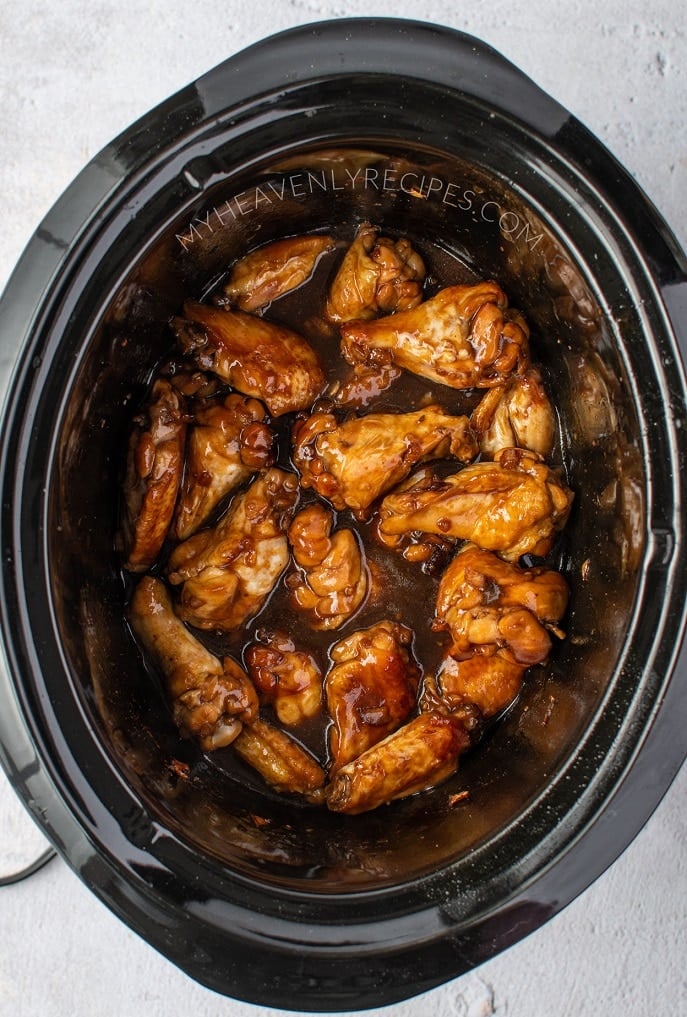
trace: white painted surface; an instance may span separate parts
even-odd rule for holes
[[[392,14],[437,21],[478,35],[510,58],[599,135],[649,193],[683,244],[687,245],[687,43],[683,5],[666,0],[616,0],[557,4],[536,0],[517,10],[511,0],[459,5],[456,14],[432,0],[419,5],[397,0],[392,7],[353,0],[264,0],[259,4],[213,0],[140,4],[127,0],[86,3],[75,0],[3,0],[0,11],[0,288],[30,236],[56,198],[89,158],[129,123],[195,77],[244,46],[278,30],[325,17]],[[385,1017],[430,1013],[442,1017],[643,1017],[687,1015],[687,768],[683,770],[655,815],[621,859],[579,899],[538,932],[474,972],[417,999],[383,1010]],[[114,918],[61,862],[54,862],[25,885],[0,890],[0,1017],[164,1017],[190,1013],[195,1017],[253,1017],[261,1009],[217,996],[190,981]],[[27,851],[40,839],[0,776],[0,873],[10,860],[6,841]],[[0,348],[0,385],[7,376],[9,350]]]

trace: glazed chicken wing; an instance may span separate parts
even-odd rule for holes
[[[254,251],[239,260],[234,266],[223,292],[230,302],[243,311],[250,312],[263,309],[274,300],[299,286],[310,278],[321,255],[335,246],[332,237],[319,235],[306,235],[277,240]]]
[[[306,652],[297,650],[292,639],[284,633],[270,632],[259,634],[260,641],[251,644],[246,651],[245,660],[249,675],[262,698],[273,705],[278,721],[287,726],[294,726],[318,713],[322,704],[322,675],[319,667],[312,655]]]
[[[451,654],[454,658],[466,658],[480,652],[506,648],[516,664],[526,667],[543,662],[551,649],[550,631],[561,635],[558,625],[567,607],[568,587],[563,577],[557,572],[543,567],[525,568],[505,562],[492,552],[468,544],[458,553],[442,576],[438,593],[434,630],[449,630],[453,643]]]
[[[236,628],[259,611],[288,563],[289,553],[286,532],[298,498],[298,482],[294,475],[273,467],[254,481],[246,491],[236,495],[227,512],[214,528],[198,532],[176,548],[169,558],[169,581],[174,585],[182,585],[179,613],[184,620],[199,628],[229,631]]]
[[[374,809],[393,800],[409,796],[437,785],[455,772],[459,755],[469,747],[471,739],[460,718],[445,712],[424,712],[358,756],[335,773],[327,790],[327,804],[330,810],[348,814],[357,814]]]
[[[245,726],[234,742],[234,749],[241,759],[256,770],[276,792],[302,795],[313,804],[318,804],[323,800],[326,775],[315,759],[296,741],[286,733],[258,718],[252,724]]]
[[[153,565],[161,550],[172,521],[182,476],[186,431],[185,404],[183,398],[168,381],[159,378],[153,386],[149,403],[145,412],[136,419],[130,439],[124,487],[125,505],[122,522],[121,537],[125,568],[132,572],[144,572]]]
[[[379,235],[379,229],[367,223],[363,223],[347,252],[330,288],[325,311],[327,318],[334,323],[373,318],[380,314],[414,308],[422,299],[422,286],[425,275],[425,268],[421,258],[407,239],[393,240]]]
[[[352,366],[348,374],[344,379],[335,381],[327,390],[326,395],[330,398],[339,406],[357,410],[365,409],[383,392],[387,390],[401,374],[400,369],[390,361],[384,361],[378,364],[357,364]]]
[[[179,540],[185,540],[204,523],[221,500],[256,471],[271,465],[274,434],[265,421],[265,409],[259,401],[236,394],[231,394],[220,401],[201,402],[194,414],[194,421],[187,437],[186,465],[183,483],[174,521],[174,535]]]
[[[163,673],[167,692],[171,701],[174,719],[183,735],[196,738],[203,749],[207,751],[229,745],[239,734],[244,723],[257,717],[258,701],[256,693],[247,676],[236,662],[227,657],[222,663],[192,635],[175,613],[169,593],[160,580],[147,576],[140,579],[133,596],[130,609],[131,625],[142,645]]]
[[[294,427],[294,462],[300,473],[303,486],[312,488],[338,509],[351,508],[356,515],[364,515],[375,500],[408,476],[414,466],[425,460],[452,456],[464,462],[474,458],[477,448],[467,417],[447,415],[440,406],[433,405],[417,411],[403,414],[381,413],[352,418],[340,424],[332,413],[315,413]]]
[[[440,290],[435,296],[416,307],[373,321],[355,321],[341,326],[343,356],[352,364],[370,362],[371,358],[386,354],[396,365],[422,377],[457,389],[488,388],[503,383],[510,375],[523,369],[528,363],[529,329],[519,312],[509,309],[506,296],[496,282],[482,282],[475,285],[457,285]]]
[[[479,709],[482,717],[486,719],[495,716],[511,705],[520,692],[526,670],[524,666],[515,662],[508,651],[499,650],[489,654],[477,654],[465,659],[456,659],[449,653],[444,659],[439,670],[437,681],[442,701],[449,710],[461,709],[465,704],[471,704]]]
[[[495,387],[487,391],[471,415],[471,424],[479,442],[480,449],[484,454],[493,456],[501,449],[511,447],[525,448],[547,458],[552,452],[556,434],[556,417],[538,371],[534,368],[530,368],[522,374],[511,377],[504,385]]]
[[[318,502],[299,511],[289,527],[288,536],[298,569],[286,579],[293,601],[307,615],[311,627],[317,630],[336,629],[355,613],[366,597],[368,586],[368,577],[362,549],[358,539],[351,529],[340,529],[332,534],[335,522],[333,512]]]
[[[303,337],[290,329],[238,310],[224,309],[188,301],[184,305],[184,318],[175,319],[174,325],[182,351],[193,359],[201,369],[210,371],[243,394],[261,399],[266,405],[271,415],[275,416],[309,407],[324,388],[326,379],[316,354]]]
[[[420,671],[409,650],[413,634],[405,626],[386,620],[354,633],[337,643],[329,652],[334,664],[324,679],[327,709],[332,720],[329,743],[332,773],[347,764],[402,724],[415,706]]]
[[[497,453],[493,462],[481,462],[467,466],[458,473],[441,479],[423,475],[416,485],[406,485],[404,491],[387,494],[380,507],[379,537],[391,546],[402,536],[414,530],[470,541],[485,549],[495,551],[510,561],[528,553],[543,555],[548,553],[559,530],[565,525],[573,499],[572,493],[535,453],[519,449],[504,449]]]

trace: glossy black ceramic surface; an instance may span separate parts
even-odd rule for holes
[[[663,795],[687,751],[682,715],[687,689],[687,663],[681,653],[685,590],[685,389],[678,344],[687,342],[687,266],[663,222],[630,178],[580,124],[504,59],[473,38],[415,22],[357,20],[325,23],[279,35],[228,60],[145,117],[98,155],[60,200],[34,237],[0,303],[0,338],[24,341],[2,429],[2,628],[10,673],[0,692],[0,755],[14,785],[57,848],[100,898],[153,945],[199,981],[242,1000],[300,1010],[344,1010],[380,1005],[420,992],[473,967],[536,928],[583,890],[629,843]],[[533,325],[533,348],[557,397],[565,466],[576,495],[574,515],[554,558],[573,589],[565,641],[532,677],[515,707],[463,766],[448,790],[470,789],[468,803],[451,809],[446,787],[361,817],[342,817],[289,805],[261,789],[248,774],[214,763],[181,743],[124,620],[128,587],[114,545],[127,428],[155,364],[170,345],[167,321],[187,295],[200,297],[239,252],[278,236],[318,229],[350,230],[365,218],[413,239],[439,274],[448,263],[467,275],[495,276]],[[193,780],[177,781],[169,763],[179,757],[190,764]]]

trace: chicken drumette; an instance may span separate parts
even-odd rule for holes
[[[256,471],[271,465],[274,434],[265,422],[266,412],[260,401],[233,393],[219,401],[201,401],[197,406],[187,440],[185,473],[174,522],[174,536],[179,540],[184,540],[197,530],[208,518],[220,501]]]
[[[135,421],[130,438],[124,486],[124,509],[121,531],[122,550],[125,568],[133,572],[144,572],[152,566],[160,552],[172,521],[182,476],[186,433],[185,401],[178,391],[165,379],[157,379],[153,386],[147,408]]]
[[[246,651],[245,660],[248,672],[262,698],[273,705],[278,721],[287,726],[294,726],[318,714],[322,703],[322,676],[319,666],[311,654],[296,648],[292,639],[283,632],[265,632],[259,634],[260,641],[252,643]]]
[[[298,499],[298,481],[294,475],[273,467],[254,481],[246,491],[236,495],[227,512],[215,527],[197,533],[173,550],[169,560],[169,581],[174,585],[182,585],[179,613],[184,620],[201,629],[233,630],[258,612],[289,562],[289,552],[286,532]]]
[[[496,551],[510,561],[528,553],[543,555],[548,553],[559,530],[565,525],[573,499],[572,493],[535,453],[520,449],[504,449],[497,453],[493,462],[481,462],[467,466],[458,473],[440,479],[425,471],[416,483],[408,482],[400,492],[393,492],[385,497],[380,507],[379,538],[389,546],[402,546],[404,537],[414,531],[471,541],[484,549]]]
[[[316,413],[297,423],[294,429],[294,462],[300,473],[303,486],[312,488],[338,509],[351,508],[356,515],[363,516],[375,500],[408,476],[414,466],[426,460],[452,456],[466,463],[476,455],[477,446],[467,417],[447,415],[440,406],[432,405],[420,410],[406,414],[381,413],[352,418],[340,424],[331,413]]]
[[[357,631],[337,643],[330,651],[333,664],[325,679],[325,692],[327,708],[332,721],[329,740],[331,772],[335,772],[400,726],[415,707],[420,671],[411,651],[412,632],[403,625],[385,620],[363,630]]]
[[[184,317],[175,319],[174,326],[182,351],[193,359],[201,369],[210,371],[243,394],[261,399],[274,417],[309,407],[324,388],[326,379],[316,354],[303,337],[289,328],[238,310],[224,309],[188,301],[184,305]]]
[[[457,285],[440,290],[435,296],[414,308],[372,321],[354,321],[341,326],[343,356],[352,364],[378,362],[383,358],[422,377],[457,389],[488,388],[503,383],[511,374],[523,370],[528,364],[529,329],[521,313],[509,308],[506,296],[496,283],[487,281],[472,285]]]
[[[233,267],[228,281],[223,290],[225,297],[242,311],[250,312],[263,309],[273,301],[304,283],[310,278],[321,255],[335,246],[332,237],[320,235],[306,235],[280,239],[257,249],[239,260]]]
[[[337,323],[370,319],[382,314],[414,308],[421,302],[425,268],[422,260],[407,239],[394,240],[378,235],[380,229],[364,222],[347,251],[329,290],[325,313],[330,322]]]
[[[171,702],[174,719],[182,735],[195,737],[206,751],[230,745],[240,733],[243,725],[256,718],[258,709],[257,695],[247,675],[235,661],[227,657],[222,662],[205,648],[188,630],[175,613],[169,592],[160,580],[146,575],[138,582],[130,607],[130,621],[134,632],[164,676],[166,690]]]
[[[295,562],[300,568],[288,577],[286,581],[294,603],[307,614],[311,627],[317,630],[335,629],[344,623],[363,604],[368,588],[368,577],[361,544],[351,529],[340,529],[332,534],[335,523],[333,512],[318,502],[299,511],[289,527],[288,536]]]
[[[471,416],[471,423],[483,454],[494,456],[500,449],[511,447],[525,448],[547,458],[552,452],[556,434],[556,416],[545,389],[539,371],[535,368],[530,368],[522,374],[511,377],[504,385],[495,387],[486,392]]]

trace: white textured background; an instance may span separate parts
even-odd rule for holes
[[[0,0],[0,288],[41,218],[87,160],[142,113],[237,50],[277,30],[327,17],[375,15],[418,17],[466,30],[500,50],[590,127],[637,178],[687,247],[687,33],[683,4],[672,0],[579,0],[565,5],[537,0],[517,6],[510,0],[456,4],[462,13],[452,13],[444,3],[397,0],[392,7],[355,0],[183,0],[152,0],[146,5],[126,0],[52,0]],[[666,798],[637,840],[594,886],[542,929],[471,974],[415,999],[374,1013],[400,1017],[429,1013],[441,1017],[684,1017],[687,1012],[687,767],[683,769]],[[0,890],[0,1017],[178,1017],[254,1017],[264,1009],[222,998],[193,983],[131,933],[88,892],[62,862],[55,861],[26,884]],[[0,871],[41,840],[0,776]],[[0,348],[0,385],[4,385],[12,352]]]

